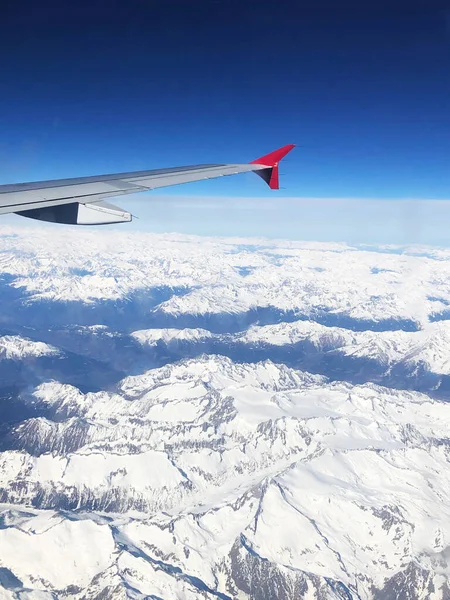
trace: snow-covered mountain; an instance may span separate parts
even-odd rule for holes
[[[137,331],[131,334],[141,345],[151,347],[161,343],[168,345],[172,344],[189,343],[189,344],[201,342],[215,338],[214,334],[206,330],[200,329],[186,329],[153,329]]]
[[[176,235],[156,235],[101,231],[55,230],[50,237],[46,229],[9,230],[3,227],[0,236],[0,268],[12,291],[21,291],[29,302],[44,301],[95,303],[139,298],[149,309],[152,305],[152,291],[160,293],[156,300],[160,317],[175,322],[175,318],[193,321],[200,315],[247,315],[253,311],[271,312],[272,316],[287,313],[313,317],[337,325],[350,320],[363,326],[366,322],[381,325],[394,321],[411,327],[426,322],[431,315],[439,315],[447,310],[450,302],[450,252],[444,250],[426,253],[424,249],[403,249],[386,248],[379,252],[361,250],[347,245],[303,242],[207,238]],[[163,290],[171,290],[163,300]]]
[[[394,590],[401,577],[414,598],[441,598],[450,572],[445,553],[450,535],[450,508],[445,500],[450,493],[449,449],[450,412],[447,405],[416,393],[393,391],[372,385],[354,386],[344,383],[327,383],[323,379],[268,362],[242,366],[222,357],[208,357],[164,367],[124,380],[115,394],[81,392],[55,382],[39,386],[29,400],[47,406],[47,418],[28,419],[11,432],[16,447],[1,454],[0,497],[4,504],[0,543],[1,566],[21,581],[21,588],[52,590],[59,597],[95,597],[115,581],[117,597],[124,597],[130,585],[137,597],[203,597],[207,598],[290,597],[296,588],[311,598],[370,598],[375,590]],[[41,545],[65,549],[49,561],[36,553]],[[30,510],[33,505],[47,511]]]
[[[218,353],[234,359],[252,362],[268,359],[327,376],[336,380],[344,379],[356,383],[370,381],[399,388],[427,391],[445,398],[449,397],[450,358],[448,352],[450,345],[450,321],[442,321],[425,324],[419,331],[356,331],[341,327],[327,326],[308,319],[262,326],[252,325],[246,331],[233,334],[215,334],[202,329],[151,329],[138,331],[131,334],[132,339],[138,341],[144,351],[157,362],[198,356],[204,353]]]
[[[35,342],[28,339],[24,339],[19,336],[4,336],[0,338],[0,360],[10,359],[20,359],[32,357],[36,357],[58,355],[59,351],[47,344],[40,342]]]
[[[229,240],[86,231],[26,229],[26,233],[4,229],[0,233],[2,311],[0,329],[0,598],[27,600],[70,598],[77,600],[171,599],[448,600],[450,596],[450,411],[449,358],[450,252],[442,249],[406,248],[359,249],[344,245],[258,240]]]
[[[429,323],[417,331],[356,331],[335,327],[327,327],[315,322],[307,321],[297,321],[290,323],[284,323],[262,327],[254,326],[235,338],[239,343],[247,345],[283,346],[296,345],[306,342],[319,352],[331,352],[341,355],[375,361],[389,369],[400,363],[416,368],[420,364],[430,372],[442,375],[450,375],[450,321]]]

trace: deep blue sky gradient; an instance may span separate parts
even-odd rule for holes
[[[245,162],[291,141],[300,145],[284,164],[281,196],[300,197],[393,198],[450,199],[450,12],[437,2],[378,2],[376,6],[353,3],[247,0],[91,2],[87,3],[19,2],[5,3],[0,21],[0,179],[1,183],[208,162]],[[271,195],[255,177],[245,176],[171,189],[169,194],[260,197]]]

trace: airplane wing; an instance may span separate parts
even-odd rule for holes
[[[84,225],[117,223],[131,221],[133,217],[130,213],[108,203],[103,200],[114,197],[141,192],[174,185],[253,171],[257,173],[273,189],[279,189],[278,163],[295,145],[288,145],[247,164],[212,164],[181,167],[76,178],[6,185],[0,185],[0,214],[13,213],[40,220],[60,223]]]

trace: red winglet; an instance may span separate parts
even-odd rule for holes
[[[269,167],[273,167],[277,165],[279,161],[291,151],[295,146],[295,144],[289,144],[264,156],[253,161],[249,164],[258,164],[265,165]]]
[[[279,176],[278,165],[279,161],[291,151],[295,146],[293,143],[285,146],[251,162],[250,164],[264,165],[268,167],[255,173],[264,179],[271,189],[279,189]]]

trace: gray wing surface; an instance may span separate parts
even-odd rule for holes
[[[17,184],[0,186],[0,214],[19,212],[27,210],[50,207],[77,202],[85,204],[94,203],[107,198],[147,191],[179,184],[214,178],[267,168],[263,165],[248,164],[228,165],[202,165],[96,176]]]
[[[132,214],[103,201],[109,198],[142,192],[175,185],[254,171],[261,176],[272,189],[278,189],[278,163],[294,146],[288,145],[248,164],[209,164],[96,176],[6,185],[0,185],[0,214],[14,213],[39,220],[68,224],[87,225],[115,223],[132,221]]]

